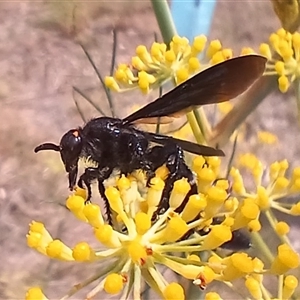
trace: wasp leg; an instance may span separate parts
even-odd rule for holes
[[[169,174],[165,182],[165,187],[163,191],[162,197],[158,206],[156,214],[161,214],[169,208],[169,198],[175,181],[186,177],[191,187],[191,189],[182,204],[178,207],[176,211],[180,212],[186,204],[190,195],[197,193],[197,186],[192,172],[185,163],[183,150],[179,146],[174,143],[170,142],[171,143],[164,146],[156,146],[150,149],[148,154],[152,161],[156,163],[154,167],[158,167],[165,164],[169,171]]]
[[[105,204],[105,208],[108,220],[111,220],[110,214],[110,210],[108,200],[105,195],[105,188],[103,182],[111,175],[112,171],[112,169],[105,167],[107,168],[96,168],[88,167],[90,168],[86,168],[84,173],[80,176],[80,178],[78,182],[78,186],[83,189],[83,182],[87,189],[87,198],[85,202],[86,203],[91,201],[92,194],[91,187],[91,182],[95,180],[99,181],[98,182],[98,189],[100,194],[103,199]]]

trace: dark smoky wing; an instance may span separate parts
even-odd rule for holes
[[[146,132],[143,133],[149,141],[162,145],[166,145],[170,143],[175,143],[179,146],[184,150],[191,153],[198,155],[209,156],[224,156],[224,152],[222,150],[213,148],[208,146],[201,145],[187,141],[167,136],[163,135]]]
[[[234,98],[241,94],[251,86],[263,73],[265,69],[266,58],[256,55],[247,55],[230,59],[206,69],[159,98],[140,109],[123,120],[123,124],[130,123],[143,119],[143,123],[147,123],[147,118],[151,118],[169,116],[177,117],[193,109],[198,106],[208,104],[224,102]]]

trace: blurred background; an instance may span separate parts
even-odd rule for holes
[[[144,1],[58,1],[34,1],[0,2],[0,195],[0,299],[23,299],[28,286],[41,285],[53,300],[64,294],[71,286],[93,272],[94,265],[65,263],[50,260],[27,247],[25,238],[30,220],[43,221],[53,236],[61,239],[71,246],[82,240],[87,240],[97,246],[88,226],[76,220],[62,205],[68,195],[67,180],[59,155],[53,152],[46,152],[35,155],[33,151],[34,147],[43,142],[50,141],[58,144],[63,132],[82,124],[82,120],[74,103],[71,86],[76,86],[87,93],[105,111],[109,112],[106,98],[95,73],[76,40],[81,39],[103,76],[109,74],[113,41],[112,30],[116,29],[118,35],[117,52],[117,63],[130,62],[130,57],[134,55],[136,46],[140,44],[150,46],[159,30],[150,1]],[[299,130],[296,119],[296,104],[292,96],[287,93],[283,96],[278,93],[271,94],[247,120],[247,143],[241,144],[241,149],[250,151],[254,149],[259,156],[268,162],[285,158],[292,160],[294,165],[299,164]],[[259,43],[268,41],[269,35],[280,27],[280,23],[273,11],[271,1],[244,0],[242,1],[217,1],[210,32],[209,39],[220,39],[225,47],[232,47],[237,55],[242,47],[248,46],[258,50]],[[141,105],[158,97],[156,92],[144,97],[138,92],[129,93],[115,96],[115,105],[118,116],[125,117],[136,104]],[[280,137],[280,143],[272,148],[257,145],[255,133],[258,129],[271,131]],[[79,103],[87,119],[100,115],[82,98]],[[184,18],[179,22],[186,22]]]

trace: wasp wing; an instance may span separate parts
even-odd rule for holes
[[[223,156],[225,155],[223,151],[219,149],[216,149],[211,147],[198,144],[183,140],[175,138],[168,136],[158,134],[147,132],[143,132],[143,133],[149,141],[162,145],[165,145],[171,143],[169,142],[175,143],[179,146],[184,150],[197,155],[210,156]]]
[[[161,97],[150,103],[123,120],[123,124],[132,123],[137,121],[147,123],[147,118],[151,122],[158,117],[177,117],[193,109],[198,106],[208,104],[224,102],[234,98],[241,94],[251,86],[263,73],[265,69],[266,58],[258,55],[248,55],[230,59],[206,69],[175,88]]]

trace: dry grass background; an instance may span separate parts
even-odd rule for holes
[[[63,203],[68,194],[66,177],[58,154],[49,152],[37,155],[33,154],[33,148],[41,142],[48,141],[58,142],[62,134],[67,130],[82,123],[72,98],[72,85],[77,86],[87,91],[89,95],[108,111],[107,105],[103,92],[91,67],[82,51],[74,39],[75,34],[84,42],[103,74],[108,74],[112,45],[112,28],[117,28],[119,37],[117,62],[126,62],[133,53],[136,46],[141,43],[148,45],[153,41],[153,34],[158,28],[149,1],[84,1],[80,2],[64,1],[57,2],[45,1],[20,1],[18,2],[0,2],[0,175],[0,299],[23,299],[27,287],[38,284],[44,287],[52,299],[56,299],[72,285],[92,273],[96,266],[83,264],[61,263],[53,261],[36,253],[27,247],[25,237],[30,220],[43,221],[54,236],[62,239],[71,246],[90,235],[89,227],[75,220],[59,203]],[[266,161],[288,157],[295,165],[300,162],[298,143],[300,130],[296,123],[296,105],[291,93],[282,97],[275,93],[263,102],[257,111],[250,116],[247,127],[247,145],[240,148],[257,151]],[[259,43],[268,39],[268,35],[280,26],[268,1],[249,0],[239,1],[218,1],[211,34],[211,38],[220,38],[225,46],[238,50],[243,46],[251,46],[257,49]],[[253,133],[259,129],[269,130],[280,135],[282,142],[272,149],[258,146]],[[147,101],[137,93],[116,97],[116,107],[119,116],[125,116],[131,105]],[[97,116],[97,112],[92,110],[82,101],[87,117]],[[91,236],[90,241],[96,245]],[[294,235],[297,229],[295,224]]]

